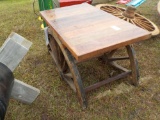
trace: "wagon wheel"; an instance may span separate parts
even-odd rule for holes
[[[128,8],[126,9],[116,6],[112,5],[104,4],[102,4],[95,6],[102,10],[106,12],[110,13],[115,16],[120,18],[121,19],[122,19],[137,26],[142,28],[148,31],[152,34],[152,36],[158,35],[159,34],[159,30],[157,26],[152,22],[148,19],[141,15],[137,13],[135,13],[135,9],[136,10],[134,7],[128,6]]]
[[[60,74],[65,74],[69,68],[68,67],[67,62],[66,62],[64,57],[60,49],[60,48],[54,38],[51,34],[48,35],[49,43],[48,48],[51,55],[56,65],[59,72],[63,72]]]
[[[51,55],[56,65],[56,66],[61,78],[62,79],[67,82],[73,91],[77,93],[80,103],[84,109],[87,105],[86,101],[85,94],[82,83],[80,75],[75,63],[75,61],[70,52],[65,48],[63,46],[60,41],[56,41],[54,37],[50,34],[48,35],[49,43],[48,48],[49,52]]]
[[[126,72],[131,71],[131,75],[132,79],[131,80],[131,84],[135,85],[136,87],[139,83],[139,75],[138,64],[135,54],[133,47],[131,45],[127,45],[125,48],[126,48],[124,52],[124,49],[122,50],[118,50],[120,49],[113,50],[109,52],[104,55],[103,56],[101,59],[103,62],[106,62],[113,67],[121,71],[122,72]],[[125,56],[123,57],[120,56]]]

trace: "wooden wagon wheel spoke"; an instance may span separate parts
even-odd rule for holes
[[[142,25],[138,22],[135,22],[135,24],[143,29],[147,30],[147,28]]]
[[[135,14],[135,17],[136,19],[140,19],[145,21],[149,23],[149,21],[147,21],[144,17],[139,14]]]
[[[125,60],[130,58],[128,57],[113,57],[115,58],[110,58],[109,61],[113,61],[120,60]]]
[[[142,18],[138,17],[134,17],[136,18],[133,20],[138,20],[147,24],[148,24],[153,27],[151,23]]]
[[[106,12],[109,11],[107,12],[117,13],[121,14],[122,12],[118,10],[110,8],[108,9],[104,8],[101,10],[105,10]]]
[[[143,23],[140,21],[134,20],[136,21],[134,21],[136,25],[140,27],[149,31],[155,30],[154,29],[154,28],[144,23]]]
[[[111,14],[122,19],[135,25],[142,28],[143,29],[148,30],[152,35],[153,36],[157,35],[159,34],[159,30],[157,26],[152,22],[143,16],[137,13],[135,13],[135,8],[130,6],[126,9],[116,6],[107,4],[100,4],[95,6],[102,10]]]
[[[125,18],[122,16],[116,16],[119,17],[121,19]]]
[[[142,21],[136,19],[135,22],[140,24],[146,28],[148,28],[146,29],[150,31],[154,30],[153,26],[150,26],[150,24],[148,24]]]
[[[100,8],[103,10],[109,11],[113,11],[113,12],[115,11],[111,8],[106,9],[105,7]]]
[[[119,50],[114,50],[112,51],[107,54],[106,55],[106,59],[105,59],[107,63],[108,63],[115,68],[117,68],[117,69],[127,72],[125,71],[130,71],[126,68],[121,66],[122,65],[117,64],[117,62],[121,60],[121,61],[126,60],[130,59],[129,58],[128,56],[122,57],[118,57],[115,55],[118,51]]]
[[[139,22],[135,23],[138,24],[136,25],[144,29],[151,31],[154,29],[147,25],[142,24],[144,23]]]
[[[151,24],[147,22],[143,20],[143,21],[140,19],[134,19],[138,22],[144,23],[143,24],[153,28],[153,26],[149,25]]]
[[[150,25],[152,24],[147,21],[146,20],[137,18],[136,20],[137,20],[149,25],[150,26],[154,28],[153,26]]]
[[[129,22],[130,20],[128,17],[126,21]]]
[[[68,67],[63,55],[59,47],[58,46],[58,45],[55,40],[52,36],[52,35],[49,34],[48,36],[49,40],[49,46],[50,50],[49,51],[51,54],[56,64],[56,66],[58,66],[59,71],[65,72],[66,70],[67,72]]]
[[[117,12],[121,13],[122,12],[116,9],[111,8],[113,7],[108,7],[106,10],[106,7],[102,7],[102,10],[111,11],[112,12],[116,12],[117,14]]]
[[[128,19],[125,17],[121,18],[126,21]]]
[[[135,14],[135,18],[137,19],[144,20],[142,21],[148,22],[146,21],[145,20],[143,17],[136,15]]]
[[[112,10],[106,10],[104,9],[105,12],[108,12],[114,14],[114,13],[117,14],[117,12]]]
[[[113,15],[121,17],[123,17],[121,14],[117,13],[113,13]]]
[[[125,10],[126,9],[122,9],[120,8],[116,7],[114,8],[121,12],[124,12]]]
[[[58,55],[57,44],[52,36],[49,34],[48,36],[49,42],[50,40],[48,47],[49,47],[49,51],[57,67],[59,71],[62,71],[60,66],[59,59]]]
[[[131,23],[135,25],[136,25],[133,20],[130,20],[130,24]]]

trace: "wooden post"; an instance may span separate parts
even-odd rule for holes
[[[11,33],[10,35],[4,43],[0,49],[0,62],[7,66],[12,72],[13,72],[18,65],[21,61],[23,58],[27,53],[29,49],[32,44],[32,43],[21,36],[15,33]],[[11,94],[12,97],[24,103],[32,103],[36,98],[39,95],[40,91],[40,90],[29,85],[18,80],[14,80],[14,83],[13,88]]]
[[[40,90],[23,82],[16,79],[14,81],[14,85],[11,93],[11,97],[24,103],[30,104],[31,103],[36,99],[40,92]]]

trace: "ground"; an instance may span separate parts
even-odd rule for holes
[[[6,120],[67,120],[73,120],[71,119],[80,120],[101,120],[105,119],[114,120],[160,120],[160,35],[151,38],[145,41],[134,44],[135,49],[137,54],[137,58],[139,63],[140,77],[140,84],[137,88],[133,86],[128,83],[129,78],[122,80],[114,82],[94,91],[87,94],[88,104],[88,109],[82,110],[78,102],[77,97],[75,94],[68,86],[65,82],[61,80],[51,57],[48,53],[45,45],[44,38],[44,32],[40,29],[41,22],[37,18],[33,11],[32,4],[33,0],[0,0],[0,44],[1,46],[9,34],[13,31],[21,35],[32,42],[34,42],[30,50],[16,70],[13,72],[16,78],[25,82],[35,87],[39,88],[41,92],[37,99],[30,105],[23,104],[11,98],[10,101],[6,116]],[[160,28],[160,16],[157,11],[157,0],[148,0],[138,8],[138,12],[148,18],[152,21]],[[92,67],[95,62],[96,61],[92,61],[84,64],[85,68],[85,72],[82,72],[83,76],[94,80],[94,78],[99,77],[99,74],[104,74],[100,72],[102,68],[98,65],[101,63],[96,63],[97,65],[90,70],[86,69]],[[36,12],[38,15],[38,6],[36,2]],[[113,1],[109,3],[114,3],[117,1]],[[99,71],[94,71],[98,69]],[[87,75],[89,74],[91,78]]]

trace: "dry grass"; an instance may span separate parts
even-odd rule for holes
[[[87,93],[88,103],[88,107],[86,110],[82,110],[78,103],[77,98],[73,91],[69,88],[67,84],[60,79],[52,60],[49,54],[48,55],[44,40],[44,34],[40,27],[41,22],[37,20],[37,16],[33,13],[32,6],[32,0],[0,0],[0,46],[4,42],[8,35],[13,31],[23,36],[29,40],[33,42],[33,44],[30,50],[14,73],[15,77],[23,81],[40,89],[41,93],[33,104],[27,105],[21,103],[11,98],[6,117],[6,120],[58,120],[65,119],[73,120],[71,119],[80,120],[100,120],[104,119],[115,120],[160,120],[160,39],[160,35],[145,41],[135,44],[135,49],[137,53],[137,57],[139,62],[140,72],[141,75],[140,80],[141,83],[139,87],[134,87],[129,85],[127,81],[120,81],[114,82],[103,87],[88,94]],[[157,0],[149,0],[139,7],[138,10],[140,13],[148,18],[158,25],[160,29],[160,15],[158,15],[156,8]],[[92,74],[91,78],[99,77],[100,72],[102,68],[98,66],[100,64],[93,61],[85,64],[85,71],[81,73],[89,79],[88,74]],[[86,70],[93,64],[98,64],[95,68],[90,71]],[[95,71],[96,68],[99,71]]]

